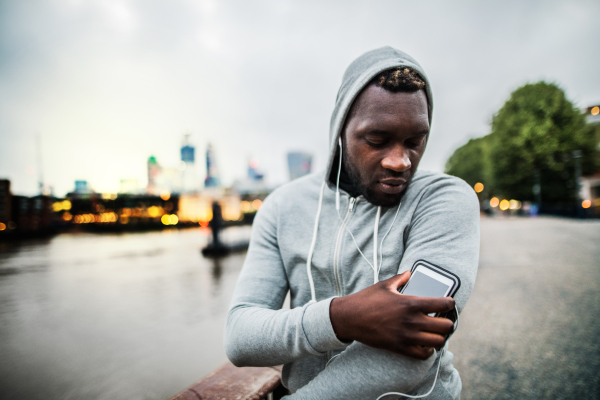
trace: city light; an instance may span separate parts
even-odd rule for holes
[[[252,203],[252,207],[256,210],[260,209],[261,205],[262,205],[262,201],[258,199],[255,199]]]
[[[241,209],[242,212],[247,213],[251,212],[252,210],[252,209],[251,205],[249,201],[243,200],[240,205]]]
[[[6,225],[4,223],[0,223],[0,231],[4,231],[6,229]]]
[[[508,200],[504,199],[500,202],[499,206],[502,211],[508,210],[510,206],[510,202]]]
[[[509,204],[510,204],[509,208],[512,210],[518,209],[517,210],[521,208],[521,202],[516,200],[510,200]]]
[[[147,211],[149,216],[152,218],[155,218],[160,216],[165,213],[164,212],[161,207],[152,206],[150,207],[149,207]]]
[[[482,192],[484,189],[484,185],[481,183],[479,182],[475,184],[474,187],[475,192],[478,193]]]
[[[161,217],[161,222],[165,225],[177,225],[177,224],[179,221],[178,216],[174,214],[168,215],[166,214]]]
[[[499,199],[495,197],[494,196],[491,200],[490,198],[490,206],[493,207],[497,207],[499,204]]]
[[[591,109],[591,115],[595,115],[594,116],[599,114],[600,112],[600,107],[598,106],[596,106]]]
[[[161,199],[164,201],[165,201],[169,200],[171,196],[170,193],[166,192],[164,192],[160,194]]]
[[[592,203],[591,204],[591,200],[587,200],[587,199],[582,202],[582,207],[585,209],[590,208]]]
[[[54,212],[59,212],[63,210],[70,210],[71,208],[71,202],[68,200],[63,200],[65,201],[55,202],[52,206]]]

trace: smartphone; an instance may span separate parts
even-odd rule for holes
[[[399,292],[406,295],[424,297],[444,297],[448,296],[453,297],[460,286],[460,280],[458,276],[440,267],[423,260],[419,260],[413,266],[411,270],[411,276],[408,282]],[[431,312],[430,316],[441,316]]]

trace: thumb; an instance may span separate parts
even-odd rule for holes
[[[406,271],[401,274],[397,275],[396,275],[382,282],[386,285],[385,286],[389,288],[397,291],[400,287],[406,284],[410,278],[411,274],[411,272],[410,271]]]

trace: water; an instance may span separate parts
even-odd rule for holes
[[[208,231],[190,229],[134,234],[63,234],[47,240],[0,244],[0,399],[165,399],[176,393],[225,362],[222,338],[226,312],[245,254],[229,256],[218,261],[203,258],[199,251],[208,241]],[[249,237],[249,227],[227,229],[224,233],[224,240],[237,240]]]

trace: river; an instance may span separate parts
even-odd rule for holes
[[[222,341],[226,312],[245,254],[232,255],[217,261],[203,258],[199,250],[208,242],[208,230],[186,229],[132,234],[62,234],[49,239],[14,243],[0,243],[0,399],[163,399],[173,395],[226,361]],[[224,240],[249,239],[249,227],[227,229],[224,233]]]

